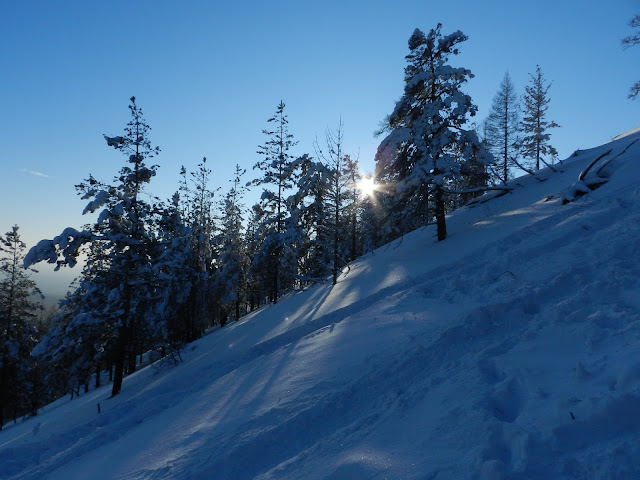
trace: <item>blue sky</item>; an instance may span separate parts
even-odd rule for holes
[[[553,131],[552,141],[563,159],[577,149],[593,147],[640,125],[639,103],[626,100],[628,87],[640,77],[640,47],[623,51],[619,41],[631,32],[627,22],[640,6],[633,0],[516,2],[512,0],[439,2],[424,1],[292,1],[180,2],[158,1],[63,2],[6,0],[0,7],[0,48],[3,68],[0,77],[0,203],[0,227],[4,233],[17,223],[27,244],[59,234],[65,226],[77,227],[93,219],[80,216],[85,203],[77,197],[74,186],[90,174],[108,181],[122,165],[125,158],[106,146],[101,134],[118,135],[128,120],[128,98],[135,94],[152,128],[152,142],[161,147],[159,172],[149,191],[165,199],[176,190],[180,165],[192,171],[204,155],[213,170],[212,184],[227,189],[236,163],[247,169],[246,180],[253,178],[257,146],[265,141],[261,131],[281,98],[286,104],[292,133],[299,142],[294,153],[313,153],[313,141],[343,118],[347,151],[359,152],[364,171],[373,172],[373,157],[379,140],[372,135],[402,93],[407,40],[415,27],[427,31],[441,21],[444,34],[460,29],[470,37],[452,63],[469,68],[476,75],[466,88],[480,109],[476,121],[484,120],[503,75],[508,70],[521,94],[537,64],[552,83],[549,116],[563,127]]]

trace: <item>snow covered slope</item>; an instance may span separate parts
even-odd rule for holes
[[[435,230],[425,228],[361,258],[343,272],[336,286],[320,285],[253,314],[198,341],[186,351],[184,364],[168,369],[147,368],[125,379],[122,394],[109,400],[109,387],[49,406],[43,415],[0,431],[0,479],[470,479],[640,479],[640,134],[633,134],[595,149],[578,152],[553,171],[513,181],[510,194],[488,196],[448,217],[449,239],[435,244]]]

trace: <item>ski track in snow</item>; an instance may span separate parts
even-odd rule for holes
[[[209,335],[186,350],[184,363],[175,368],[147,368],[126,379],[121,396],[108,400],[108,386],[72,401],[62,400],[38,417],[0,432],[0,479],[116,478],[123,479],[457,479],[640,478],[640,420],[637,414],[640,404],[640,203],[637,134],[598,148],[582,152],[558,167],[563,173],[540,172],[539,178],[517,178],[513,192],[455,212],[448,220],[450,238],[439,244],[433,243],[433,229],[419,230],[356,261],[335,286],[321,285],[283,300]],[[575,184],[582,169],[609,150],[600,171],[609,175],[607,184],[578,198]],[[97,416],[96,403],[104,407]]]

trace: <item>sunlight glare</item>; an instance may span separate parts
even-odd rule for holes
[[[360,195],[363,197],[368,197],[372,195],[376,189],[376,185],[373,178],[369,177],[362,177],[359,183],[358,182],[358,187],[360,191]]]

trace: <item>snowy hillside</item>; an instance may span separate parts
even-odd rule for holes
[[[189,347],[182,365],[168,369],[145,368],[125,380],[122,394],[111,400],[109,386],[70,401],[66,398],[47,408],[43,415],[0,431],[0,479],[498,479],[640,479],[640,134],[633,134],[601,147],[579,152],[552,171],[514,181],[510,194],[488,196],[449,217],[449,239],[435,244],[435,229],[425,228],[361,258],[343,272],[336,286],[325,284],[290,297],[211,334]]]

